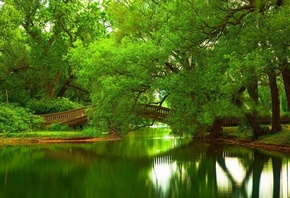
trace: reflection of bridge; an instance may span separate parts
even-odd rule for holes
[[[58,123],[71,126],[73,127],[83,125],[87,123],[86,107],[81,108],[57,113],[45,114],[41,116],[45,119],[47,125],[54,123]],[[154,105],[140,105],[140,107],[138,110],[138,115],[141,117],[147,118],[156,121],[160,122],[167,123],[167,117],[171,114],[172,110],[170,108],[162,107]],[[239,118],[231,117],[227,118],[224,118],[224,122],[223,125],[226,126],[235,126],[239,124],[240,120]],[[261,124],[270,124],[271,122],[271,117],[267,116],[258,117]],[[290,123],[290,117],[288,116],[282,116],[281,119],[281,123],[286,124],[286,123]]]

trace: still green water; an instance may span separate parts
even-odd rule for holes
[[[209,144],[199,141],[193,142],[186,138],[181,139],[170,136],[170,130],[165,128],[148,128],[131,133],[121,141],[109,142],[100,142],[81,144],[24,145],[0,146],[0,198],[108,198],[132,198],[168,197],[173,198],[199,197],[203,198],[218,197],[290,197],[290,185],[289,180],[290,156],[265,152],[227,145]]]

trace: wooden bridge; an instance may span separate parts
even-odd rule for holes
[[[87,121],[87,116],[85,111],[86,109],[86,107],[82,107],[84,108],[81,108],[65,111],[57,113],[46,114],[40,115],[44,118],[45,122],[45,125],[49,125],[55,123],[59,123],[64,125],[68,125],[72,127],[74,127],[86,124],[88,120]]]
[[[150,119],[153,119],[160,122],[166,122],[167,115],[168,117],[171,111],[170,108],[155,106],[157,105],[144,105],[143,112],[141,112],[141,115]],[[224,122],[223,125],[226,126],[236,126],[240,124],[240,119],[235,117],[227,117],[229,118],[224,118]],[[271,120],[272,120],[270,116],[262,116],[258,118],[260,124],[271,124]],[[281,122],[282,124],[286,124],[290,123],[290,117],[288,116],[281,116]]]
[[[87,118],[86,111],[85,111],[87,107],[56,113],[46,114],[42,115],[46,122],[47,123],[44,124],[49,125],[53,123],[57,123],[57,122],[64,125],[68,125],[74,127],[86,124],[88,120]],[[140,105],[140,109],[138,109],[138,114],[139,116],[160,122],[166,123],[166,118],[170,115],[171,111],[170,108],[162,107],[154,105]],[[234,117],[224,118],[224,126],[236,126],[240,123],[240,119]],[[271,117],[267,116],[262,116],[264,117],[259,117],[259,120],[261,124],[270,124],[271,122]],[[284,124],[290,123],[290,117],[288,116],[282,116],[281,119],[281,123]]]

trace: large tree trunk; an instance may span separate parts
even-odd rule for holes
[[[290,67],[289,69],[284,61],[282,64],[282,73],[284,85],[285,92],[287,100],[287,110],[290,111],[289,107],[290,109]]]
[[[214,122],[209,131],[210,133],[208,137],[209,138],[216,138],[220,137],[223,130],[223,127],[224,119],[220,118],[216,118]]]
[[[59,80],[61,76],[61,72],[58,72],[57,75],[54,80],[48,88],[49,90],[48,89],[48,94],[50,99],[54,98],[55,94],[55,90],[59,81]]]
[[[278,89],[276,75],[274,72],[272,72],[268,74],[270,85],[271,92],[272,108],[272,128],[271,132],[274,133],[282,131],[282,128],[280,118],[280,103]]]

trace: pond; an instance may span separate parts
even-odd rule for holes
[[[85,198],[98,197],[102,198],[129,197],[147,198],[154,197],[158,198],[167,197],[173,198],[196,197],[208,198],[215,197],[290,197],[290,185],[289,180],[290,156],[285,154],[268,152],[227,145],[209,144],[202,141],[192,141],[186,138],[171,137],[169,128],[147,128],[129,134],[121,141],[70,144],[14,145],[0,146],[0,198],[7,198],[59,198]]]

